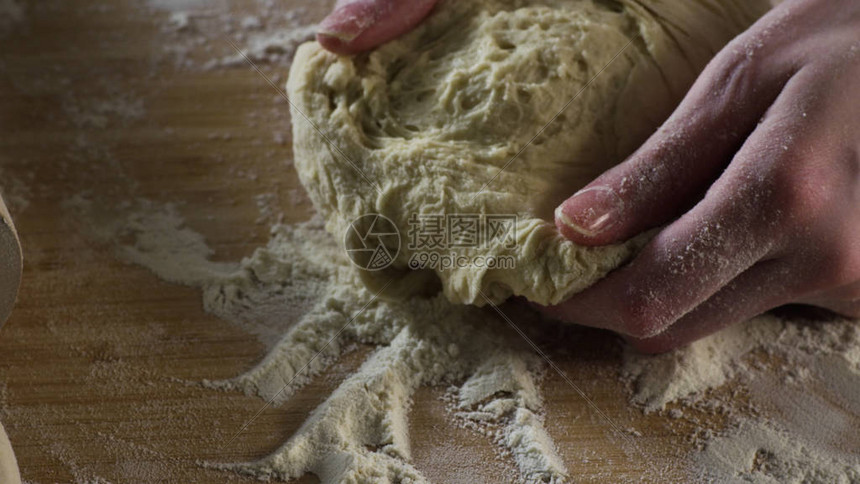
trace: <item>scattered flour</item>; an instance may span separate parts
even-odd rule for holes
[[[191,15],[187,12],[181,11],[177,11],[171,13],[168,18],[168,23],[173,29],[177,31],[181,31],[185,30],[189,28],[191,24]]]
[[[213,0],[149,0],[146,2],[151,8],[166,10],[172,12],[182,11],[193,8],[218,7],[223,7],[227,3],[222,0],[211,1]]]
[[[700,397],[704,391],[721,386],[745,368],[741,358],[762,345],[764,341],[775,338],[783,326],[776,318],[763,317],[749,323],[730,327],[684,349],[657,356],[643,356],[628,348],[625,355],[624,376],[634,384],[632,402],[642,406],[646,412],[664,409],[667,403]]]
[[[124,125],[132,121],[142,119],[146,112],[144,107],[143,100],[126,92],[120,93],[114,85],[106,84],[105,91],[115,91],[102,98],[92,99],[78,99],[70,96],[64,100],[63,110],[76,128],[100,130],[110,127],[111,123],[118,122]]]
[[[273,227],[270,243],[236,265],[208,261],[209,250],[200,236],[185,227],[172,206],[159,207],[143,200],[135,202],[128,219],[115,220],[81,196],[68,201],[66,206],[89,219],[104,240],[133,238],[134,244],[119,246],[119,256],[145,266],[166,280],[201,287],[207,311],[252,330],[272,349],[256,367],[233,379],[203,382],[206,386],[257,395],[276,404],[284,402],[312,376],[323,371],[353,342],[377,344],[378,349],[320,405],[291,439],[271,455],[255,463],[207,465],[262,477],[295,478],[312,471],[325,482],[365,482],[369,479],[426,481],[419,471],[411,466],[407,419],[412,396],[420,385],[465,382],[451,392],[452,411],[464,421],[494,426],[493,438],[517,464],[525,481],[563,482],[568,473],[541,421],[542,404],[536,381],[541,360],[503,330],[505,323],[487,309],[450,305],[443,296],[405,301],[384,301],[364,288],[342,250],[323,229],[321,221]]]
[[[283,64],[289,63],[299,45],[314,38],[317,25],[307,25],[285,30],[277,30],[273,32],[265,32],[251,36],[247,41],[243,52],[250,59],[256,63]],[[220,67],[248,66],[248,63],[244,56],[238,53],[211,60],[204,64],[204,69],[214,69]],[[258,30],[260,26],[249,26],[246,18],[241,25],[244,30]]]
[[[729,415],[729,428],[716,437],[705,431],[701,452],[693,457],[692,471],[697,477],[722,482],[736,481],[792,483],[860,483],[860,438],[855,431],[860,425],[860,328],[854,320],[809,321],[787,320],[767,315],[727,329],[673,353],[648,358],[631,352],[626,355],[623,373],[632,386],[632,402],[643,406],[646,412],[663,411],[672,402],[691,407],[720,408]],[[731,380],[741,384],[748,394],[745,399],[736,394],[725,397],[711,395],[712,391]],[[683,418],[684,412],[675,407],[665,413],[671,418]]]
[[[320,222],[273,226],[270,243],[239,263],[212,262],[212,252],[201,235],[187,227],[177,207],[136,199],[118,207],[95,203],[84,194],[68,199],[65,207],[89,222],[89,234],[116,247],[120,258],[148,268],[165,280],[201,288],[206,310],[257,335],[270,351],[258,365],[236,378],[204,382],[209,387],[258,395],[277,404],[287,401],[310,377],[327,369],[354,342],[372,343],[378,347],[309,417],[297,433],[272,454],[256,462],[205,464],[260,477],[297,477],[310,470],[327,482],[368,479],[423,482],[425,478],[411,465],[407,420],[412,395],[420,385],[450,383],[446,398],[452,418],[488,436],[517,464],[522,481],[560,482],[570,477],[542,420],[543,406],[538,384],[542,363],[517,337],[505,337],[504,323],[485,310],[449,306],[441,297],[400,302],[380,300],[356,283],[355,273]],[[860,423],[860,334],[854,320],[815,325],[767,316],[728,329],[671,354],[654,357],[626,353],[621,375],[631,386],[631,401],[650,413],[666,415],[668,423],[692,423],[700,449],[689,457],[691,482],[709,479],[720,482],[860,482],[857,429]],[[228,35],[256,61],[283,70],[295,46],[313,30],[297,11],[283,12],[276,1],[266,1],[253,16],[225,14],[228,2],[203,0],[147,0],[149,6],[163,12],[165,30],[172,36],[162,47],[184,67],[231,68],[237,66],[235,52],[221,42]],[[132,94],[112,93],[104,97],[71,98],[62,104],[73,128],[91,133],[145,117],[144,103]],[[0,36],[25,20],[24,1],[0,0]],[[69,154],[70,162],[109,159],[103,146],[79,136]],[[4,194],[14,209],[24,210],[32,195],[27,184],[7,184]],[[728,411],[728,426],[713,432],[696,423],[696,412]],[[257,199],[264,222],[273,221],[271,195]],[[76,469],[77,482],[108,482]],[[742,388],[741,394],[720,395],[727,382]],[[307,202],[301,192],[289,192],[291,202]],[[276,132],[274,144],[286,144],[284,136]],[[65,455],[68,449],[51,449]]]
[[[149,7],[161,14],[165,13],[161,31],[173,38],[161,46],[164,52],[175,58],[177,66],[184,68],[210,70],[221,68],[248,67],[247,60],[230,46],[227,39],[235,42],[254,63],[282,66],[288,66],[298,45],[313,38],[316,30],[316,24],[305,22],[303,8],[286,10],[276,2],[270,1],[259,2],[253,15],[232,13],[233,5],[223,1],[217,2],[150,0]]]
[[[134,240],[118,246],[120,257],[148,268],[166,280],[202,288],[205,309],[254,333],[270,348],[267,356],[248,372],[228,380],[205,381],[204,386],[256,395],[277,405],[287,401],[311,376],[321,373],[355,342],[374,344],[378,348],[309,417],[298,431],[276,451],[259,461],[234,464],[211,462],[204,465],[263,478],[291,479],[312,471],[325,482],[402,481],[426,482],[424,475],[410,464],[408,416],[412,395],[422,385],[451,384],[446,398],[453,418],[489,437],[517,464],[523,482],[566,482],[570,476],[542,422],[543,406],[537,383],[543,367],[540,360],[488,309],[450,305],[442,296],[395,302],[378,298],[359,283],[355,271],[319,221],[273,226],[269,243],[237,264],[213,262],[203,237],[186,227],[176,208],[139,200],[126,207],[126,216],[101,212],[82,196],[66,203],[92,224],[104,240]],[[854,432],[860,422],[860,334],[854,320],[813,324],[766,315],[730,328],[673,353],[653,357],[626,352],[621,375],[631,386],[631,402],[649,412],[663,413],[669,422],[697,422],[691,415],[701,411],[727,414],[727,425],[714,431],[693,425],[699,450],[688,456],[690,477],[698,480],[770,482],[858,482],[860,462],[855,450],[860,444]],[[721,396],[718,390],[730,381],[746,390]]]

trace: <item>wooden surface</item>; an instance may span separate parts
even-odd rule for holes
[[[204,389],[193,382],[235,376],[262,358],[263,346],[251,335],[202,311],[200,291],[162,281],[145,269],[124,263],[76,222],[67,202],[81,195],[104,208],[138,198],[174,203],[192,229],[204,234],[219,260],[237,260],[265,242],[273,216],[261,215],[255,196],[268,194],[287,222],[306,219],[312,211],[290,167],[289,111],[270,86],[246,66],[206,70],[199,67],[209,57],[229,55],[230,48],[217,32],[187,55],[196,67],[181,66],[165,50],[179,38],[166,21],[169,14],[142,1],[29,1],[25,19],[0,38],[0,181],[21,236],[26,263],[18,305],[0,334],[0,416],[14,445],[25,482],[252,482],[247,479],[202,467],[200,461],[230,462],[263,456],[285,441],[311,411],[361,359],[367,348],[348,356],[282,406],[268,409],[228,447],[223,444],[264,404],[259,398]],[[543,343],[550,356],[619,427],[642,433],[631,450],[561,377],[549,371],[541,386],[547,405],[547,426],[573,476],[583,482],[620,482],[639,479],[648,465],[666,473],[645,475],[643,482],[682,481],[688,423],[655,415],[647,416],[626,404],[628,393],[618,381],[619,345],[613,337],[597,332],[562,330]],[[435,482],[505,482],[516,474],[510,460],[497,457],[488,438],[452,424],[439,398],[442,389],[428,387],[418,392],[411,416],[414,464]],[[310,23],[324,16],[328,3],[277,1],[284,10],[301,5],[301,19]],[[262,2],[209,2],[207,7],[237,16],[254,12]],[[264,65],[264,71],[284,82],[287,64]],[[183,0],[193,12],[202,3]]]

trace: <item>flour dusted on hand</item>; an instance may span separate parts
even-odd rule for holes
[[[482,245],[446,248],[465,258],[513,258],[512,268],[465,267],[439,268],[406,278],[409,259],[418,250],[405,243],[390,270],[363,274],[364,282],[377,289],[394,277],[403,278],[400,291],[417,290],[438,278],[449,301],[481,305],[517,294],[540,304],[556,304],[588,286],[625,261],[644,241],[641,237],[625,244],[598,248],[579,247],[559,236],[552,223],[552,210],[561,201],[637,148],[671,111],[702,68],[723,45],[747,27],[767,7],[765,1],[715,0],[680,1],[500,0],[461,1],[443,0],[416,30],[367,54],[341,58],[310,42],[297,51],[287,88],[293,104],[295,165],[314,203],[327,220],[327,229],[340,239],[349,224],[363,214],[378,213],[390,218],[406,238],[412,216],[435,214],[499,214],[517,217],[513,238],[488,236]]]

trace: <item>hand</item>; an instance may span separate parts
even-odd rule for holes
[[[732,42],[709,64],[683,101],[661,129],[624,163],[610,170],[557,207],[556,224],[564,236],[582,245],[601,245],[621,241],[652,227],[664,227],[632,262],[570,300],[545,310],[561,320],[618,331],[642,352],[664,352],[778,306],[793,302],[818,306],[852,317],[860,317],[860,2],[853,0],[787,0]]]
[[[319,24],[316,40],[325,48],[337,54],[348,55],[368,50],[395,38],[409,31],[428,15],[437,0],[338,0],[332,13]]]

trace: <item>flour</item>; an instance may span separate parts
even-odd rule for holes
[[[174,2],[162,0],[149,0],[149,7],[159,14],[165,14],[162,26],[163,33],[172,37],[171,42],[165,42],[161,48],[172,57],[179,68],[210,70],[225,68],[248,68],[248,63],[244,56],[236,52],[227,43],[228,39],[237,43],[248,58],[256,63],[284,66],[289,64],[298,45],[313,38],[317,25],[303,21],[304,12],[302,8],[286,10],[274,2],[260,2],[253,15],[239,15],[230,11],[236,7],[228,2],[202,2],[195,0],[185,0]],[[204,57],[197,56],[202,49],[207,53]]]
[[[281,64],[289,63],[299,45],[313,38],[316,30],[316,25],[301,25],[287,29],[261,33],[250,36],[246,41],[246,45],[243,49],[244,56],[238,53],[211,60],[204,64],[203,69],[213,69],[221,67],[245,67],[249,65],[246,57],[256,63]],[[242,23],[242,28],[247,31],[260,29],[262,24],[251,24],[246,17]]]
[[[168,19],[168,23],[174,30],[179,31],[183,31],[189,28],[191,24],[191,16],[188,12],[180,11],[170,13]]]
[[[203,381],[206,387],[255,395],[280,406],[314,376],[332,370],[338,358],[360,342],[376,346],[368,358],[321,403],[297,432],[267,458],[245,463],[208,462],[206,466],[262,477],[288,478],[314,471],[327,483],[353,479],[426,481],[410,460],[408,417],[413,393],[422,385],[449,385],[445,396],[450,418],[488,437],[517,467],[521,481],[560,482],[571,476],[546,427],[539,380],[546,368],[517,335],[507,334],[506,323],[487,310],[451,306],[440,297],[394,302],[380,299],[362,286],[335,240],[323,230],[320,219],[297,225],[275,224],[268,243],[240,262],[215,262],[204,237],[184,223],[181,206],[134,199],[118,206],[92,200],[84,193],[69,198],[64,207],[88,223],[87,234],[103,243],[114,245],[120,259],[146,267],[165,280],[200,288],[205,309],[257,336],[268,352],[257,365],[235,378]],[[855,322],[810,325],[767,316],[728,329],[674,353],[653,358],[626,352],[622,376],[630,385],[632,402],[650,413],[666,416],[667,425],[690,424],[699,449],[687,457],[692,481],[705,476],[721,481],[802,482],[857,482],[852,430],[857,428],[860,351]],[[164,11],[164,29],[182,67],[202,68],[214,58],[212,69],[238,68],[233,50],[217,47],[228,34],[264,68],[283,71],[293,40],[267,41],[283,25],[298,29],[307,24],[292,13],[279,13],[273,1],[254,13],[259,22],[225,14],[226,2],[149,0],[148,5]],[[96,131],[147,115],[136,95],[89,97],[63,104],[74,128]],[[125,385],[138,385],[122,361],[94,365],[92,379]],[[125,443],[111,433],[112,459],[128,454],[153,463],[168,456]],[[105,148],[84,138],[71,154],[81,157],[78,166],[110,166],[88,151]],[[83,482],[104,482],[77,467],[72,449],[51,447]],[[271,194],[256,199],[263,224],[278,220]],[[705,427],[696,415],[725,412],[729,421],[725,428]],[[169,468],[146,473],[148,480],[170,480]],[[10,422],[33,420],[33,409],[22,408]],[[308,202],[300,190],[291,190],[288,199],[295,205]],[[42,428],[38,444],[50,445],[50,431]],[[150,412],[151,420],[163,425],[163,411]],[[629,428],[631,437],[648,437],[648,431]],[[213,430],[213,439],[227,441],[231,436]],[[135,467],[122,475],[141,477],[141,468]],[[729,386],[741,388],[738,394],[720,395]],[[274,144],[289,143],[280,133],[274,133]],[[66,326],[50,322],[52,332],[64,331]],[[207,425],[206,420],[183,423],[195,427]],[[182,428],[179,421],[167,420],[173,428]],[[153,336],[147,344],[164,344]]]
[[[745,324],[735,325],[680,350],[656,356],[643,356],[628,348],[625,354],[624,377],[633,384],[633,403],[642,405],[646,412],[664,409],[667,403],[685,399],[693,401],[703,396],[702,392],[721,386],[746,368],[741,358],[762,345],[766,341],[774,339],[782,328],[781,322],[771,317],[764,317]]]
[[[632,402],[643,406],[646,411],[662,411],[672,402],[688,406],[720,406],[729,416],[731,424],[728,430],[716,437],[706,432],[700,443],[702,451],[693,457],[693,473],[720,481],[747,480],[755,482],[860,482],[860,439],[854,430],[860,425],[860,331],[857,320],[837,320],[824,322],[788,321],[772,316],[763,316],[729,328],[673,353],[652,357],[627,353],[623,373],[632,386]],[[727,398],[712,397],[708,394],[731,379],[747,388],[749,402],[745,403],[734,394]],[[683,412],[675,407],[667,412],[671,418],[683,418]]]
[[[142,119],[146,112],[143,104],[143,100],[125,92],[119,94],[115,85],[105,83],[105,90],[109,93],[102,98],[92,99],[81,99],[70,97],[64,100],[63,109],[65,113],[76,128],[83,129],[104,130],[112,123],[118,122],[126,125],[130,122]]]
[[[164,279],[202,288],[205,310],[253,331],[271,350],[256,367],[233,379],[203,382],[206,386],[257,395],[276,404],[283,403],[312,376],[321,373],[353,342],[370,343],[380,347],[320,405],[292,438],[270,456],[254,463],[208,465],[262,477],[294,478],[313,471],[326,483],[377,478],[395,481],[407,477],[423,483],[424,477],[411,465],[407,421],[412,395],[420,385],[465,382],[451,390],[452,411],[463,421],[494,426],[490,433],[506,454],[513,457],[524,479],[558,483],[566,479],[566,470],[540,418],[542,405],[536,381],[541,360],[503,330],[506,323],[488,309],[450,305],[443,296],[405,301],[385,301],[364,288],[342,250],[324,230],[320,221],[273,227],[270,243],[236,265],[207,261],[211,253],[200,236],[184,226],[174,207],[139,200],[127,207],[127,219],[101,212],[83,196],[69,200],[65,206],[90,221],[102,242],[130,237],[135,243],[118,247],[120,257],[148,268]]]
[[[790,483],[812,482],[823,483],[855,483],[860,481],[860,459],[847,451],[835,453],[820,449],[798,440],[795,433],[770,424],[765,424],[746,419],[732,434],[714,439],[700,457],[698,463],[701,468],[701,474],[711,479],[724,480],[741,479],[759,482]]]
[[[362,285],[343,253],[317,219],[302,224],[273,226],[270,242],[237,264],[209,261],[210,251],[201,235],[186,227],[176,207],[138,200],[128,205],[124,216],[100,212],[82,196],[66,204],[93,224],[102,241],[133,240],[117,247],[120,257],[148,268],[166,280],[202,288],[205,309],[254,333],[270,348],[266,357],[246,373],[227,380],[204,381],[204,386],[256,395],[276,405],[284,403],[313,376],[324,372],[356,342],[378,346],[355,372],[344,380],[286,443],[267,457],[251,463],[210,463],[206,466],[267,478],[290,479],[313,471],[326,483],[366,479],[427,481],[410,462],[408,416],[412,396],[420,385],[450,384],[446,397],[451,417],[490,438],[518,467],[522,481],[563,482],[569,477],[566,467],[542,421],[543,404],[538,383],[544,365],[516,336],[504,332],[504,323],[486,309],[450,305],[442,296],[393,302],[378,298]],[[653,357],[626,352],[621,375],[631,386],[631,402],[674,421],[695,423],[696,411],[727,413],[730,424],[724,430],[694,429],[700,450],[689,456],[691,476],[706,476],[719,480],[750,479],[755,482],[855,482],[860,463],[852,451],[859,444],[850,429],[858,427],[860,392],[860,332],[853,320],[811,324],[767,315],[727,329],[673,353]],[[747,389],[747,398],[712,393],[729,382]]]
[[[211,0],[148,0],[146,3],[152,8],[166,10],[171,12],[184,11],[191,8],[203,8],[208,7],[213,8],[222,7],[227,4],[222,0],[218,0],[214,2]]]

